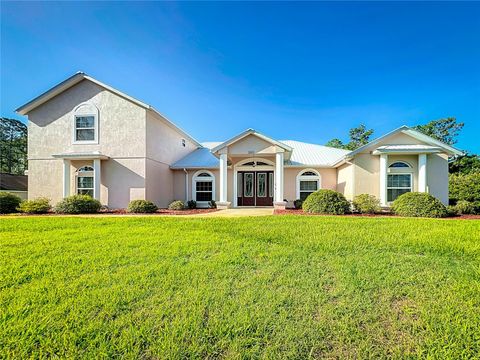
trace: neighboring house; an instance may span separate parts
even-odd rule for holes
[[[18,175],[6,173],[0,173],[0,192],[8,192],[14,194],[18,196],[22,199],[27,199],[28,195],[28,179],[27,175]]]
[[[399,128],[354,151],[349,151],[291,140],[276,140],[250,129],[226,141],[201,144],[151,107],[82,73],[77,73],[16,110],[29,118],[29,198],[45,196],[56,202],[66,196],[77,193],[90,194],[111,208],[124,208],[133,199],[148,199],[165,208],[173,199],[196,200],[199,206],[208,206],[209,200],[216,200],[218,207],[239,206],[275,206],[281,208],[292,204],[295,199],[304,199],[312,192],[322,188],[337,190],[351,200],[356,194],[367,193],[377,196],[386,207],[399,195],[408,191],[429,192],[446,204],[448,200],[448,157],[462,154],[459,150],[405,126]]]

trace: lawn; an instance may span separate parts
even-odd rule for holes
[[[480,221],[381,218],[287,216],[248,218],[112,217],[41,217],[0,219],[0,358],[52,357],[85,358],[117,357],[154,359],[175,358],[418,358],[458,359],[480,357]]]

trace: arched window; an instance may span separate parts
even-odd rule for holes
[[[411,166],[405,162],[401,161],[397,161],[393,163],[388,167],[391,168],[410,168]]]
[[[94,192],[94,171],[93,167],[89,166],[83,166],[77,170],[76,179],[76,190],[77,194],[89,195],[93,198]]]
[[[296,193],[297,199],[301,199],[303,201],[312,193],[320,189],[321,185],[321,176],[317,171],[312,169],[303,170],[297,175],[296,188],[297,189]]]
[[[98,143],[98,110],[96,106],[92,104],[87,102],[88,103],[83,103],[76,107],[74,111],[73,136],[73,143],[84,144],[88,143],[93,144]]]
[[[215,178],[213,174],[209,171],[205,170],[201,170],[194,174],[192,181],[192,199],[196,201],[198,206],[204,206],[208,205],[208,201],[215,200]]]

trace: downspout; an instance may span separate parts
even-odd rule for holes
[[[189,202],[188,201],[188,172],[184,167],[183,170],[185,174],[185,203]]]

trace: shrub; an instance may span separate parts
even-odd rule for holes
[[[431,217],[436,218],[448,216],[447,208],[436,198],[428,193],[414,192],[408,192],[398,197],[392,204],[392,209],[394,213],[401,216],[414,217]]]
[[[17,209],[21,212],[23,213],[34,214],[43,214],[48,212],[51,208],[50,202],[48,198],[36,198],[38,199],[30,200],[25,200],[21,202]]]
[[[460,215],[465,214],[476,214],[480,213],[480,208],[479,203],[470,202],[465,200],[459,200],[453,208],[456,214]]]
[[[342,194],[332,190],[321,189],[309,195],[303,203],[302,207],[304,211],[308,213],[331,214],[344,214],[350,211],[350,204]]]
[[[176,200],[169,204],[168,209],[171,210],[183,210],[185,207],[185,205],[183,201],[179,200]]]
[[[217,207],[216,202],[213,200],[209,201],[208,204],[209,208],[214,209],[218,208]]]
[[[375,196],[368,194],[361,194],[356,196],[355,195],[353,202],[352,202],[354,209],[360,213],[365,214],[373,214],[377,213],[381,211],[380,202]]]
[[[196,201],[194,200],[189,200],[187,203],[187,207],[190,209],[196,209]]]
[[[480,202],[480,173],[473,173],[469,174],[454,174],[450,175],[449,180],[449,196],[452,203],[455,204],[461,200],[465,200],[471,202]]]
[[[88,195],[74,195],[65,198],[56,205],[54,209],[56,213],[74,214],[91,213],[95,213],[99,211],[101,207],[101,203],[97,200]]]
[[[5,192],[0,192],[0,213],[3,214],[13,213],[17,212],[17,208],[21,202],[22,201],[20,197],[11,193]]]
[[[152,213],[156,212],[158,208],[153,202],[145,200],[132,200],[129,204],[126,210],[130,213]]]
[[[300,199],[296,199],[295,201],[294,199],[294,208],[297,209],[302,209],[303,202],[304,201]]]

